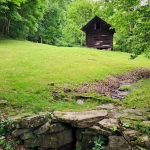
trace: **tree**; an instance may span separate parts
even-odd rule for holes
[[[80,44],[81,46],[84,45],[85,45],[85,38],[84,34],[81,30],[82,27],[99,12],[99,3],[97,2],[92,2],[88,0],[77,0],[69,4],[68,6],[67,17],[67,21],[66,26],[63,32],[63,36],[66,42],[70,45],[76,45]]]
[[[150,12],[149,1],[143,6],[142,4],[141,6],[141,1],[137,0],[132,1],[128,0],[124,1],[124,0],[117,1],[113,0],[112,1],[108,3],[112,3],[111,8],[112,6],[115,12],[109,19],[110,22],[112,23],[116,30],[116,36],[115,34],[116,40],[115,38],[116,44],[116,48],[121,51],[126,51],[131,53],[131,58],[135,58],[136,57],[143,52],[146,51],[149,53],[150,46],[149,45],[148,38],[150,38],[149,27],[149,16]]]
[[[18,14],[18,10],[21,4],[25,2],[27,0],[1,0],[0,3],[0,21],[1,33],[4,34],[9,35],[11,21],[14,20],[15,20],[21,16]]]
[[[37,22],[42,19],[44,13],[45,3],[46,0],[43,1],[39,0],[33,0],[35,1],[29,0],[4,0],[0,2],[0,21],[1,25],[0,26],[2,30],[1,31],[2,34],[5,34],[10,36],[14,38],[23,38],[25,39],[28,35],[28,34],[36,31],[37,29]]]

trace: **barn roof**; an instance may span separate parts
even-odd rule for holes
[[[82,31],[86,32],[86,28],[96,20],[100,20],[98,21],[105,23],[103,24],[107,24],[105,25],[109,27],[108,28],[112,27],[112,26],[99,17],[97,16],[94,17],[94,18],[89,21],[86,25],[81,28]],[[115,30],[113,29],[109,29],[113,31],[114,34],[115,32]]]

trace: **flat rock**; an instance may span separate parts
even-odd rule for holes
[[[82,99],[78,99],[77,102],[77,104],[82,105],[84,104],[84,100]]]
[[[143,114],[142,110],[138,109],[125,109],[123,112],[131,114],[133,114],[137,115],[142,116]]]
[[[34,128],[38,126],[46,123],[47,121],[46,115],[42,114],[43,115],[38,115],[25,118],[23,118],[20,122],[20,126],[23,128]]]
[[[106,150],[131,150],[131,148],[126,140],[121,136],[109,136],[109,142],[107,147],[103,149]]]
[[[125,138],[128,142],[132,141],[137,140],[140,134],[139,132],[134,130],[128,129],[124,131],[123,134]]]
[[[94,132],[95,133],[101,134],[102,135],[109,136],[113,134],[112,131],[103,129],[100,127],[95,125],[91,127],[90,126],[89,130]]]
[[[128,115],[128,113],[123,113],[125,112],[121,113],[119,112],[115,109],[111,110],[110,110],[109,116],[112,118],[116,118],[129,116]]]
[[[53,114],[56,119],[57,117],[57,120],[68,123],[70,123],[72,126],[82,128],[88,127],[93,125],[97,122],[98,122],[106,117],[108,113],[107,112],[106,110],[91,110],[93,111],[77,112],[66,112],[54,111]]]
[[[7,104],[7,100],[0,100],[0,104]]]
[[[143,136],[139,136],[139,137],[135,142],[135,144],[140,145],[140,146],[148,149],[149,150],[150,148],[150,141],[148,135],[141,135]]]
[[[20,136],[22,140],[26,140],[34,137],[33,132],[31,131],[26,133],[25,133]]]
[[[67,129],[67,126],[62,123],[53,123],[55,124],[51,124],[47,132],[48,133],[60,132],[61,131]]]
[[[150,121],[143,121],[143,123],[144,123],[146,127],[150,128]]]
[[[114,107],[114,105],[112,104],[103,104],[98,106],[95,108],[108,109],[113,109]]]
[[[126,119],[135,120],[135,121],[139,120],[143,121],[147,119],[147,117],[145,116],[140,116],[135,114],[131,114],[125,117]]]
[[[41,134],[46,132],[50,127],[50,123],[48,122],[46,123],[38,128],[38,129],[33,132],[36,134]]]
[[[22,134],[26,133],[30,131],[30,129],[16,129],[12,132],[12,136],[15,137],[20,136]]]
[[[97,123],[97,125],[104,129],[109,130],[111,129],[109,128],[118,127],[119,127],[118,120],[118,119],[111,118],[109,119],[104,119]]]

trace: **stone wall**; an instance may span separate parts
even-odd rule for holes
[[[139,132],[129,128],[125,128],[118,118],[110,115],[110,111],[106,110],[91,110],[93,111],[77,112],[62,112],[56,111],[49,113],[28,117],[23,118],[19,120],[14,119],[14,123],[12,127],[12,137],[15,139],[19,139],[26,149],[46,149],[69,150],[74,150],[78,149],[87,150],[91,150],[95,146],[94,141],[100,140],[103,141],[104,150],[129,150],[133,149],[136,145],[150,149],[150,143],[148,135]]]

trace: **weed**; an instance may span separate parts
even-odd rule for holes
[[[140,121],[136,121],[134,125],[137,131],[138,129],[140,132],[145,133],[150,136],[150,132],[149,127],[147,127],[144,123]]]
[[[80,146],[75,148],[77,149],[75,150],[82,150],[82,147]]]
[[[135,146],[140,150],[148,150],[148,149],[140,147],[141,146]]]
[[[125,122],[121,125],[124,127],[129,128],[130,126],[130,124],[126,122]]]
[[[0,122],[0,147],[1,145],[4,149],[5,147],[5,150],[14,150],[13,145],[19,144],[19,141],[16,142],[10,139],[7,139],[7,135],[10,134],[12,123],[13,125],[13,119],[12,121],[9,117],[8,119],[4,121],[4,120],[1,119]]]
[[[46,115],[46,119],[50,122],[51,122],[50,113],[51,112],[47,112]]]
[[[114,132],[118,131],[117,130],[117,127],[115,126],[111,127],[113,128],[109,128]]]
[[[9,118],[5,121],[1,119],[0,120],[0,136],[3,136],[7,134],[7,132],[8,134],[11,129],[11,125],[13,124],[13,121]]]
[[[100,136],[96,141],[94,141],[95,146],[91,149],[94,150],[103,150],[104,148],[103,144],[105,143],[101,140]]]

